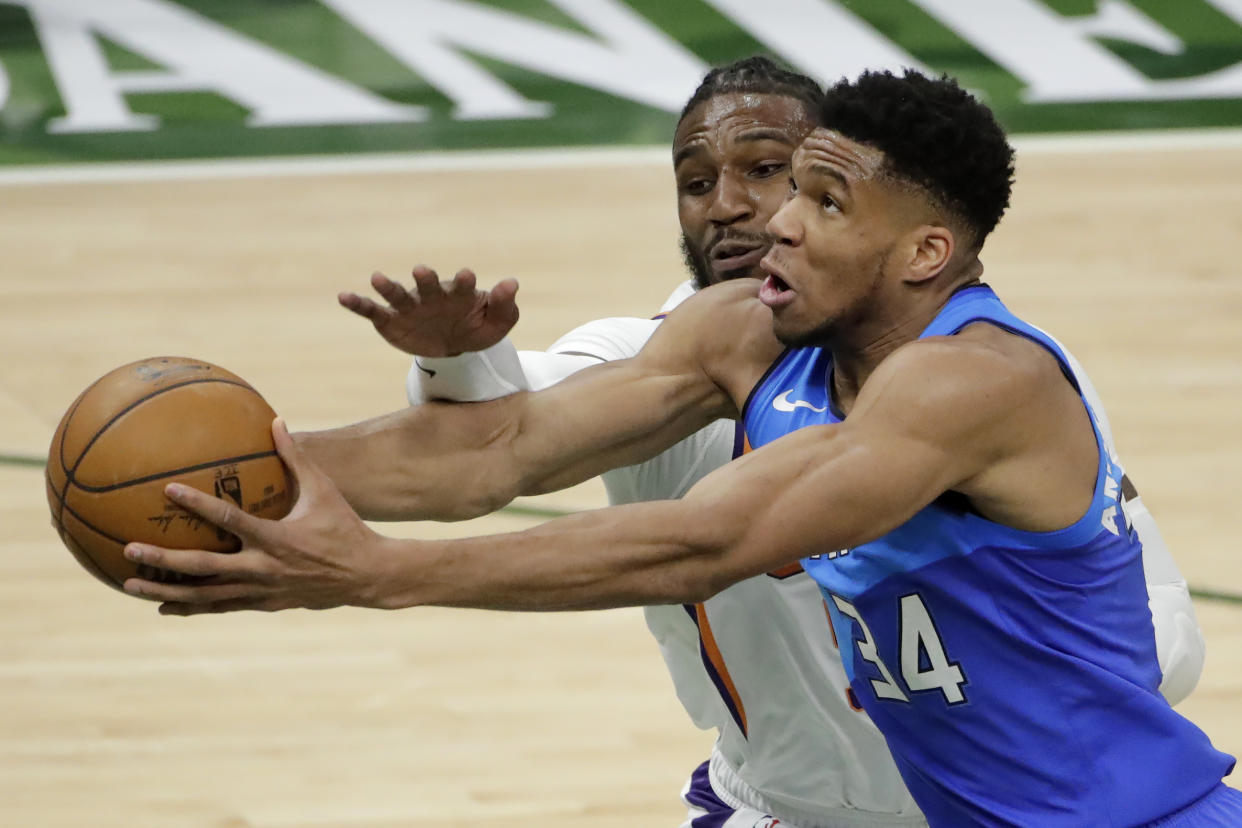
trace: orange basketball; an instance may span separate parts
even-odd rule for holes
[[[194,548],[225,552],[237,550],[238,540],[167,500],[162,488],[174,480],[226,499],[252,514],[276,520],[291,508],[291,487],[283,462],[277,457],[270,429],[276,414],[255,389],[233,373],[203,361],[177,357],[153,357],[116,368],[88,387],[70,406],[54,434],[45,471],[53,524],[65,544],[87,571],[119,590],[126,578],[137,576],[170,583],[181,576],[125,560],[122,549],[127,542],[138,541],[171,548]]]

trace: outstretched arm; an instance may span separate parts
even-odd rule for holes
[[[1054,365],[1034,380],[980,349],[967,352],[942,347],[882,369],[864,388],[849,419],[841,425],[806,427],[709,474],[684,500],[635,504],[589,512],[549,522],[526,532],[448,541],[398,541],[377,536],[354,517],[327,480],[277,428],[276,443],[301,483],[302,496],[291,515],[281,522],[262,521],[201,493],[171,490],[171,498],[244,539],[241,552],[231,555],[130,545],[128,555],[147,564],[212,579],[197,586],[128,581],[129,591],[169,603],[163,609],[173,614],[349,604],[390,608],[427,604],[525,610],[576,609],[703,600],[730,583],[829,549],[853,546],[890,531],[948,488],[971,491],[997,511],[1022,505],[1028,528],[1074,521],[1093,488],[1077,467],[1093,468],[1094,438],[1083,414],[1074,443],[1087,448],[1082,463],[1063,463],[1065,418],[1053,408],[1028,404],[1052,382],[1065,384]],[[1050,461],[1070,470],[1033,485],[1027,465],[1046,465]]]
[[[699,295],[662,324],[636,358],[593,366],[542,392],[515,394],[484,403],[464,405],[431,402],[343,428],[297,435],[299,442],[365,519],[463,519],[490,512],[517,496],[564,488],[615,467],[646,459],[715,419],[736,415],[731,395],[704,366],[712,361],[745,367],[756,379],[779,348],[771,339],[764,308],[753,299],[754,287],[742,285]],[[737,332],[756,327],[760,335],[752,343]]]

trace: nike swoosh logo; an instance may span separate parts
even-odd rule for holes
[[[827,410],[827,406],[821,408],[803,400],[789,401],[789,396],[793,390],[787,390],[773,400],[772,405],[777,411],[788,413],[796,411],[799,408],[805,408],[817,413],[823,413]]]
[[[421,371],[427,374],[430,378],[435,376],[437,372],[435,370],[426,368],[419,363],[418,363],[416,359],[415,364],[419,369]]]

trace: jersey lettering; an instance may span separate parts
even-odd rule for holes
[[[899,607],[899,659],[902,678],[910,692],[939,690],[949,706],[961,704],[967,701],[962,688],[968,682],[960,664],[949,660],[940,634],[920,595],[912,593],[901,597]],[[856,622],[863,637],[854,639],[860,656],[877,668],[883,678],[869,680],[877,697],[909,703],[909,698],[895,680],[892,673],[879,657],[872,633],[855,606],[840,596],[832,595],[833,600],[838,610]]]
[[[873,664],[880,672],[882,679],[871,679],[871,685],[877,697],[905,702],[909,699],[896,683],[887,667],[879,658],[870,629],[857,610],[852,604],[839,596],[833,595],[833,600],[839,611],[853,619],[859,626],[863,637],[855,639],[859,653],[863,659]]]
[[[911,692],[941,690],[947,704],[953,705],[965,702],[966,698],[961,688],[966,682],[963,672],[958,664],[949,661],[937,628],[920,595],[912,593],[902,597],[900,603],[900,656],[902,676]]]

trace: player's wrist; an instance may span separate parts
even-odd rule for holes
[[[423,577],[420,562],[426,558],[427,550],[422,549],[435,544],[409,539],[396,539],[376,534],[369,543],[364,559],[368,562],[362,584],[352,605],[368,608],[395,610],[433,603],[426,589],[428,579]]]
[[[483,350],[466,352],[454,357],[416,357],[407,378],[407,395],[412,405],[435,399],[443,399],[461,402],[476,402],[488,400],[529,389],[522,371],[516,350],[509,340],[505,339]]]

